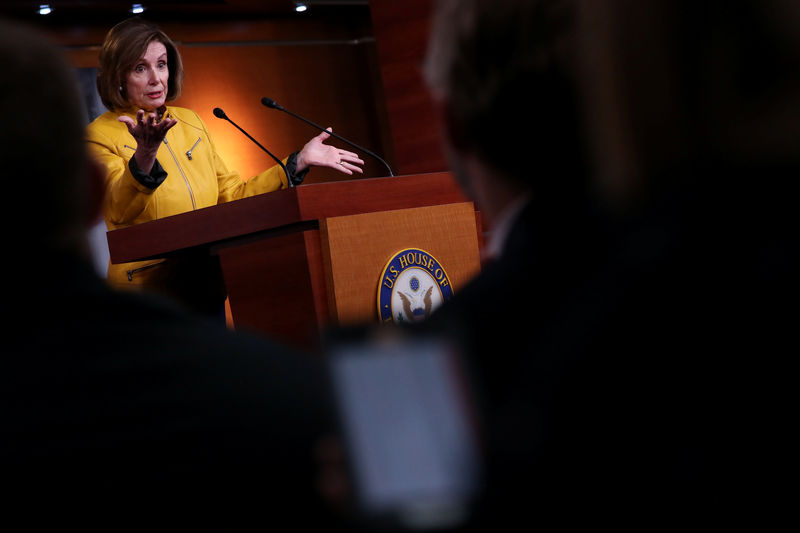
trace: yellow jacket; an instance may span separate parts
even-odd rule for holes
[[[90,152],[106,169],[106,193],[103,210],[107,228],[111,230],[280,189],[287,187],[287,178],[280,166],[276,165],[245,182],[237,172],[229,170],[218,154],[204,123],[193,110],[168,106],[163,117],[177,119],[178,123],[167,132],[165,139],[157,153],[157,161],[166,172],[167,178],[153,189],[141,184],[132,174],[129,164],[137,145],[124,124],[116,119],[124,114],[135,120],[136,109],[106,112],[87,126],[87,138]],[[169,264],[161,259],[142,262],[109,265],[108,278],[112,285],[126,287],[146,286],[167,283],[174,275],[167,272]]]

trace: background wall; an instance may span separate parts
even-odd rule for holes
[[[174,104],[194,109],[206,120],[229,167],[239,169],[245,179],[271,164],[269,158],[230,125],[213,117],[212,109],[218,106],[279,157],[301,148],[315,132],[311,127],[259,104],[262,96],[270,96],[286,107],[382,155],[397,174],[447,170],[439,145],[439,132],[419,70],[426,43],[432,0],[310,0],[308,13],[296,14],[289,0],[151,0],[143,17],[158,23],[179,46],[185,62],[186,80],[184,93]],[[0,4],[0,16],[12,16],[45,29],[67,52],[72,63],[79,68],[95,67],[100,44],[109,27],[129,16],[130,2],[123,0],[56,0],[53,13],[45,17],[35,15],[35,1],[7,0]],[[367,159],[364,177],[379,177],[387,173],[380,163]],[[309,183],[343,178],[334,171],[314,171],[309,177]]]
[[[393,155],[374,41],[369,17],[359,20],[313,20],[309,21],[265,20],[231,20],[215,23],[201,21],[177,22],[159,22],[160,27],[176,42],[183,58],[186,74],[183,95],[172,104],[195,109],[206,122],[221,154],[229,167],[237,169],[246,179],[273,164],[272,160],[230,124],[213,117],[213,107],[222,107],[228,116],[277,156],[283,157],[300,148],[317,133],[313,128],[285,114],[262,106],[259,100],[268,95],[285,107],[325,127],[332,126],[335,132],[381,155],[393,166]],[[64,46],[74,67],[93,67],[97,65],[97,54],[107,27],[91,26],[76,26],[50,30],[55,39]],[[333,170],[315,169],[308,177],[308,183],[347,178]],[[379,177],[387,174],[382,165],[363,156],[366,162],[363,177]]]

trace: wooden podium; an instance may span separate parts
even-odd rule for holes
[[[481,223],[472,203],[466,202],[449,172],[302,185],[108,232],[110,259],[114,263],[200,252],[219,257],[235,328],[258,331],[278,340],[313,351],[319,346],[320,332],[325,326],[378,322],[377,293],[381,274],[390,256],[406,248],[420,248],[436,257],[446,270],[455,292],[480,270]]]

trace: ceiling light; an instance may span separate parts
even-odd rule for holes
[[[47,15],[51,13],[52,9],[49,4],[40,4],[38,9],[38,13],[41,15]]]
[[[138,14],[143,13],[145,9],[144,8],[142,4],[137,3],[132,5],[130,12],[134,14]]]
[[[306,4],[302,2],[297,2],[295,5],[295,11],[299,13],[304,12],[308,9]]]

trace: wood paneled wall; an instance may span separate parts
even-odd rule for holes
[[[161,23],[160,27],[176,42],[182,55],[186,74],[183,94],[173,104],[196,110],[206,122],[222,156],[230,168],[237,169],[245,179],[274,164],[271,159],[230,124],[213,116],[213,107],[222,107],[228,116],[277,156],[283,157],[300,148],[317,133],[313,128],[283,113],[261,106],[260,99],[268,95],[285,107],[325,127],[332,126],[335,132],[383,156],[394,169],[395,165],[371,21],[361,21],[234,20],[218,22]],[[108,28],[77,26],[50,31],[55,40],[64,46],[74,67],[96,67],[99,47]],[[348,179],[346,175],[327,169],[315,169],[309,174],[308,182]],[[366,163],[363,177],[379,177],[387,174],[381,164],[362,154]],[[335,139],[331,144],[347,147]]]
[[[433,0],[370,0],[370,7],[380,64],[395,156],[400,174],[443,171],[449,169],[440,146],[440,127],[434,116],[432,102],[423,81],[421,67],[427,43]]]

